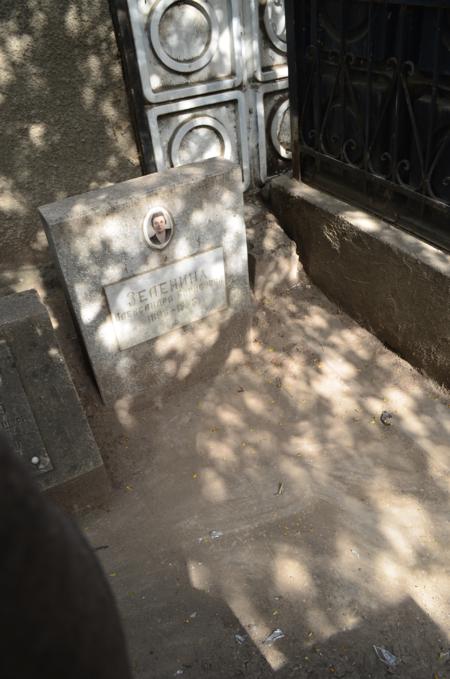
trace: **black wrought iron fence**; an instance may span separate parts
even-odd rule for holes
[[[450,2],[382,0],[286,0],[293,137],[294,173],[304,181],[328,190],[353,203],[357,203],[450,251]]]

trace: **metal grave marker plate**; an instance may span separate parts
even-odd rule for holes
[[[105,290],[119,346],[122,351],[164,334],[174,329],[199,321],[212,313],[227,308],[227,299],[223,247],[218,248],[181,260],[170,265],[105,286]]]
[[[6,341],[0,339],[0,429],[4,430],[11,438],[15,452],[20,455],[33,475],[41,475],[52,470],[53,466],[46,450],[16,367],[15,362]]]

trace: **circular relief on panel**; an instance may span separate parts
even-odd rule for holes
[[[291,144],[290,113],[289,106],[289,101],[287,98],[278,108],[273,117],[271,125],[271,137],[272,143],[279,155],[284,159],[292,159]]]
[[[149,209],[144,219],[143,226],[144,237],[148,245],[153,249],[162,250],[169,244],[172,239],[174,234],[175,226],[173,219],[165,207],[156,206]]]
[[[232,159],[232,145],[229,133],[223,123],[211,116],[200,116],[191,119],[180,125],[172,138],[170,146],[170,158],[174,167],[215,157],[221,157],[230,160]]]
[[[205,67],[212,59],[217,49],[219,38],[219,27],[216,16],[210,6],[203,0],[159,0],[151,14],[150,21],[150,37],[152,46],[156,54],[162,63],[171,70],[182,73],[192,73]]]
[[[264,14],[264,24],[268,36],[273,45],[279,50],[283,52],[287,51],[286,29],[285,6],[284,0],[267,0],[267,2]]]

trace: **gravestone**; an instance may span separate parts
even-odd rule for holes
[[[84,341],[102,398],[106,402],[125,396],[145,392],[154,398],[214,373],[234,348],[245,342],[252,307],[249,287],[247,249],[243,211],[242,179],[240,169],[229,161],[214,159],[142,177],[39,208],[50,246],[58,263],[72,311]]]
[[[46,309],[40,301],[36,291],[32,290],[21,293],[8,295],[0,298],[0,429],[6,433],[16,453],[20,456],[42,490],[71,494],[79,503],[101,497],[108,487],[108,483],[102,460],[65,364]]]

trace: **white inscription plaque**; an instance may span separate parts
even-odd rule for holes
[[[214,312],[227,307],[227,302],[223,248],[220,247],[185,259],[170,265],[105,286],[105,290],[120,350],[125,350],[177,328],[190,324],[203,318]]]

